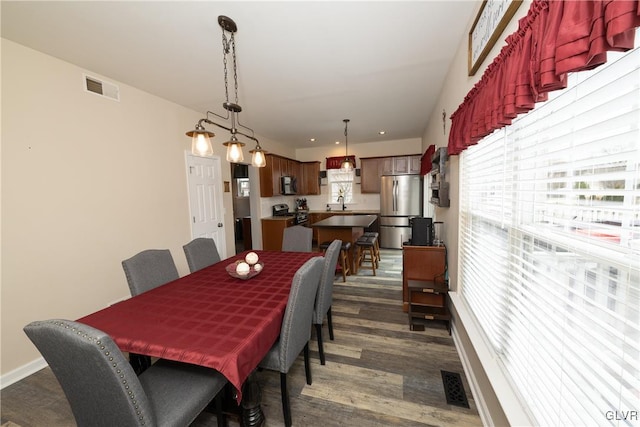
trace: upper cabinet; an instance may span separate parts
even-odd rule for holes
[[[420,164],[421,160],[420,155],[409,155],[407,156],[398,156],[383,158],[382,175],[394,175],[415,174],[419,174],[420,170]]]
[[[421,155],[404,155],[404,156],[361,158],[361,193],[380,193],[380,176],[385,175],[405,175],[410,174],[414,175],[420,173],[421,159]]]
[[[273,197],[281,194],[281,182],[280,178],[283,176],[290,176],[295,178],[297,183],[297,195],[320,195],[319,178],[320,162],[306,162],[302,163],[295,160],[272,154],[266,154],[266,166],[259,169],[260,183],[260,193],[261,197]]]
[[[304,195],[320,195],[320,161],[316,161],[312,162],[300,162],[301,173],[301,177],[298,181],[298,186],[299,194]]]
[[[380,193],[381,183],[380,179],[386,158],[361,158],[361,193]]]

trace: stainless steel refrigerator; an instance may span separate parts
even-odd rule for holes
[[[381,176],[380,211],[380,246],[387,248],[402,248],[402,243],[411,240],[411,232],[410,219],[417,216],[422,216],[423,196],[422,177],[418,175],[398,175],[394,176]]]

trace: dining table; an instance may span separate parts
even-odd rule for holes
[[[226,269],[235,271],[236,262],[245,259],[247,251],[81,318],[78,321],[103,331],[109,335],[122,351],[142,355],[188,363],[216,369],[224,375],[234,389],[236,402],[243,410],[242,418],[245,425],[262,425],[264,418],[259,403],[259,390],[256,383],[244,387],[244,392],[253,396],[243,396],[243,386],[278,338],[293,278],[297,270],[308,260],[321,254],[314,252],[288,252],[255,250],[262,268],[258,273],[252,269],[248,279],[233,277]]]
[[[351,266],[350,271],[355,273],[355,243],[358,238],[364,234],[364,230],[372,225],[377,219],[377,215],[347,215],[342,214],[338,215],[334,215],[330,217],[311,224],[311,227],[317,228],[318,232],[318,243],[329,242],[338,239],[342,241],[351,243],[351,249],[348,254],[348,261]]]

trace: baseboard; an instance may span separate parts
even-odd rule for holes
[[[44,358],[41,357],[37,359],[5,374],[0,377],[0,389],[3,389],[23,379],[48,366]]]
[[[451,327],[452,336],[457,352],[459,356],[469,385],[474,399],[475,404],[482,422],[484,426],[493,426],[495,425],[492,419],[490,412],[487,407],[485,399],[482,393],[482,390],[477,381],[467,355],[465,349],[461,344],[456,329],[454,322]]]

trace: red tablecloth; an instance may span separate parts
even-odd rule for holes
[[[216,264],[77,320],[108,333],[123,351],[210,367],[220,371],[238,391],[240,401],[242,384],[266,354],[279,335],[292,279],[299,267],[318,253],[255,251],[264,263],[264,267],[260,274],[248,280],[237,279],[228,275],[224,267],[238,259],[243,258],[243,254],[222,261]]]

